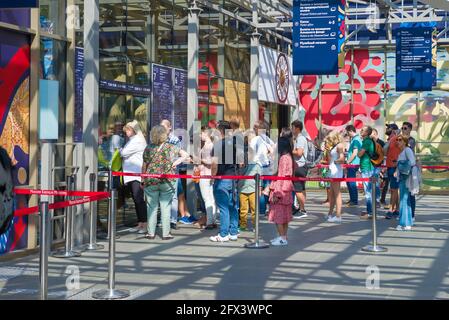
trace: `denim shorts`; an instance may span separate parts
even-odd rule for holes
[[[396,177],[394,177],[394,174],[396,170],[396,168],[388,168],[387,170],[389,182],[390,182],[390,189],[399,189],[399,182],[398,182]]]

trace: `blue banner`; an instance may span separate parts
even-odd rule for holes
[[[39,5],[39,1],[37,0],[1,0],[0,3],[0,8],[37,8]]]
[[[340,0],[295,0],[293,10],[293,75],[338,75],[338,54],[339,26],[338,17]]]
[[[402,27],[397,31],[396,64],[396,91],[431,91],[435,75],[432,68],[432,27]]]

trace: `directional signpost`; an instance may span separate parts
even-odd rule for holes
[[[298,75],[334,75],[338,74],[338,34],[339,30],[338,17],[338,7],[341,0],[324,0],[320,1],[312,0],[295,0],[293,10],[293,74]]]
[[[396,91],[431,91],[435,75],[432,66],[432,27],[408,27],[399,29],[397,35],[396,62]]]

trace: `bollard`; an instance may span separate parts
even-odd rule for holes
[[[89,242],[85,247],[86,250],[99,250],[104,249],[104,246],[96,243],[97,238],[97,210],[93,207],[98,204],[95,202],[90,202],[89,209],[90,207],[90,225],[89,238]],[[95,173],[91,173],[89,177],[90,181],[90,191],[95,191],[96,174]]]
[[[50,243],[50,229],[51,221],[49,213],[49,206],[47,201],[45,201],[40,203],[40,255],[39,268],[40,290],[40,300],[47,300],[48,296],[48,259]]]
[[[108,300],[117,299],[121,299],[129,297],[130,294],[128,290],[115,289],[115,244],[116,236],[115,238],[116,228],[116,200],[115,200],[117,193],[116,189],[112,189],[110,196],[111,198],[110,203],[111,203],[108,223],[109,241],[109,256],[108,279],[108,289],[104,289],[93,292],[92,297],[95,299],[104,299]]]
[[[368,252],[386,252],[388,248],[382,247],[377,245],[377,234],[376,221],[377,217],[376,200],[376,188],[377,178],[378,177],[375,176],[371,177],[372,189],[372,222],[373,244],[371,245],[366,246],[361,250]]]
[[[259,209],[260,193],[260,176],[261,175],[257,174],[254,176],[255,180],[255,193],[256,191],[255,198],[255,235],[254,242],[243,245],[247,248],[260,249],[269,247],[269,244],[265,243],[263,240],[259,240],[259,213],[260,207]]]
[[[64,210],[66,211],[65,234],[65,249],[56,252],[52,256],[56,258],[64,258],[77,257],[81,256],[81,253],[73,250],[74,230],[74,225],[73,227],[74,219],[74,214],[73,207],[68,207]],[[67,191],[73,191],[74,187],[74,175],[70,176],[67,176]],[[73,198],[68,195],[67,200],[71,200]]]

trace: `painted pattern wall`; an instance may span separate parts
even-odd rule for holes
[[[28,184],[29,168],[29,124],[30,108],[29,85],[30,59],[30,51],[29,40],[27,36],[0,29],[0,145],[5,149],[12,160],[13,168],[13,182],[15,186],[24,185]],[[20,218],[14,218],[11,223],[0,236],[0,255],[18,249],[26,248],[27,243],[27,231],[28,217],[22,217]],[[16,197],[14,207],[17,208],[25,207],[28,200],[24,197]]]

